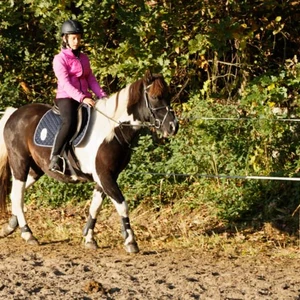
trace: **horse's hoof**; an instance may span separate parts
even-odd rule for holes
[[[26,240],[26,243],[31,246],[38,246],[39,244],[38,240],[36,238],[32,237],[30,239]]]
[[[0,238],[2,238],[6,237],[11,233],[4,227],[3,227],[0,232]]]
[[[0,233],[0,238],[3,238],[9,236],[10,234],[14,232],[14,229],[12,228],[8,225],[4,225],[1,230]]]
[[[85,243],[85,247],[86,249],[97,250],[99,247],[96,242],[97,241],[92,240],[94,241],[87,242]]]
[[[139,248],[137,244],[138,243],[135,243],[131,244],[125,245],[125,249],[127,253],[137,253],[139,252]]]

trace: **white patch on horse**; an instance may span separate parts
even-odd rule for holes
[[[105,139],[109,141],[113,139],[114,135],[114,128],[118,126],[120,122],[133,122],[133,117],[128,115],[127,110],[129,91],[130,84],[117,94],[112,95],[110,98],[103,100],[99,100],[96,105],[96,108],[92,111],[91,118],[90,128],[80,146],[75,148],[75,152],[80,162],[83,173],[92,174],[94,180],[101,186],[101,182],[97,175],[95,161],[98,149]],[[118,104],[117,101],[117,96],[118,98]]]
[[[26,225],[27,224],[24,213],[24,200],[25,182],[23,182],[19,180],[16,180],[13,176],[12,185],[12,191],[10,196],[12,205],[12,214],[17,216],[18,222],[20,227],[22,227]]]
[[[36,182],[36,180],[33,176],[29,175],[27,177],[25,189],[29,188],[30,186]]]
[[[124,201],[121,203],[119,203],[113,199],[111,199],[118,213],[121,217],[128,217],[128,203],[125,201]]]
[[[128,236],[127,237],[124,243],[124,245],[128,245],[133,243],[135,240],[135,239],[132,229],[127,229],[126,231]]]
[[[0,134],[0,142],[1,140],[0,147],[1,151],[0,152],[0,164],[1,166],[1,162],[6,159],[7,154],[6,143],[5,143],[3,134],[4,128],[5,125],[10,116],[18,109],[10,107],[9,107],[5,110],[5,114],[1,117],[0,124],[0,129],[1,127]]]
[[[94,188],[92,200],[90,206],[89,212],[91,217],[94,219],[96,218],[99,212],[102,205],[103,201],[102,193],[95,189]]]

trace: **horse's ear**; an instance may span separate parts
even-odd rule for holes
[[[147,85],[151,84],[153,81],[153,76],[150,70],[147,70],[145,73],[145,78],[144,76]]]

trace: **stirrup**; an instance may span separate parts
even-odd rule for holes
[[[56,156],[53,156],[50,163],[49,168],[50,171],[58,173],[64,175],[66,170],[66,162],[64,157],[58,155],[54,155]]]

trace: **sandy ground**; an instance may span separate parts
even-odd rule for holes
[[[271,251],[258,251],[254,254],[244,254],[234,255],[227,251],[220,250],[211,252],[196,245],[192,247],[172,247],[168,244],[164,245],[164,241],[150,243],[141,237],[142,233],[139,230],[140,242],[140,253],[133,255],[126,254],[121,245],[121,239],[116,243],[113,236],[110,244],[109,237],[102,243],[97,251],[83,249],[81,238],[77,237],[72,238],[64,233],[63,229],[72,227],[72,222],[83,224],[82,218],[71,216],[68,221],[56,218],[54,213],[49,214],[54,218],[45,220],[41,223],[35,221],[34,231],[40,240],[40,246],[28,246],[21,240],[19,231],[8,237],[0,240],[0,299],[125,299],[236,299],[289,299],[293,300],[300,299],[300,258],[299,248],[295,247],[291,249],[274,247]],[[99,232],[96,239],[101,239],[101,230],[106,229],[114,230],[113,225],[106,225],[98,228]],[[55,228],[59,228],[57,235],[47,235]],[[59,223],[63,224],[61,229]]]

